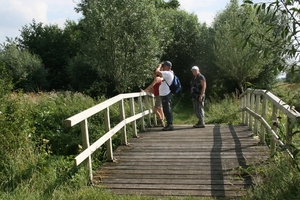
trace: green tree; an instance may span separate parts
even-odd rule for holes
[[[47,83],[45,80],[46,76],[46,71],[42,62],[36,55],[33,55],[26,50],[19,50],[16,45],[12,43],[13,44],[6,44],[0,52],[0,62],[5,63],[5,68],[7,73],[12,79],[15,89],[23,89],[26,91],[33,91],[37,89],[41,89],[46,87]]]
[[[70,90],[80,92],[88,95],[92,97],[96,97],[100,96],[104,94],[108,97],[110,96],[109,85],[107,82],[102,79],[100,79],[95,68],[94,70],[89,63],[90,62],[85,61],[85,57],[82,55],[77,55],[69,61],[68,71],[68,75],[70,78]]]
[[[291,69],[288,69],[286,72],[286,81],[290,83],[300,83],[300,67],[294,67],[294,69],[293,67],[294,71],[291,71]]]
[[[13,88],[12,80],[11,76],[9,76],[5,67],[5,65],[4,61],[0,60],[0,101],[1,99],[1,98],[7,94],[9,94]]]
[[[157,8],[170,9],[168,8],[173,9],[178,9],[180,6],[180,4],[178,0],[171,0],[167,2],[166,2],[163,0],[154,0],[155,5]]]
[[[213,28],[208,26],[204,23],[201,27],[200,45],[199,43],[199,45],[201,49],[199,53],[199,56],[196,63],[195,64],[199,66],[202,74],[205,76],[207,84],[206,95],[210,98],[217,99],[221,97],[223,98],[224,97],[224,93],[228,93],[228,84],[226,84],[226,80],[222,73],[217,66],[215,62],[216,58],[215,57],[214,51],[215,41],[214,43],[215,32]]]
[[[101,81],[106,82],[104,86],[114,85],[117,92],[121,93],[130,91],[134,88],[145,84],[145,78],[151,77],[151,71],[157,64],[163,50],[160,45],[166,42],[159,18],[159,14],[153,3],[146,0],[132,0],[128,1],[112,0],[104,0],[102,1],[82,1],[78,6],[77,11],[82,13],[84,17],[82,21],[84,40],[82,45],[81,54],[86,63],[91,66],[92,70],[96,70]]]
[[[264,79],[268,80],[272,83],[275,78],[274,74],[266,73],[272,65],[274,60],[274,54],[270,54],[268,57],[264,57],[261,51],[247,44],[247,37],[251,37],[249,35],[253,34],[253,38],[256,38],[256,32],[260,32],[260,30],[264,28],[255,17],[255,13],[250,10],[242,9],[238,4],[238,0],[232,0],[225,10],[217,16],[213,25],[216,32],[215,39],[215,49],[216,63],[223,76],[225,76],[231,82],[235,82],[241,92],[243,92],[247,83],[256,80],[258,84],[266,80],[256,79],[264,72]],[[243,29],[238,32],[236,31],[237,27],[242,27]],[[252,19],[245,22],[246,17]],[[255,43],[259,41],[252,41]]]
[[[273,66],[273,70],[276,72],[284,71],[289,68],[292,68],[288,71],[293,72],[295,68],[299,69],[300,51],[300,42],[299,38],[300,28],[299,16],[300,12],[299,6],[300,0],[274,0],[268,3],[261,3],[253,4],[253,1],[249,0],[245,0],[244,6],[255,11],[257,15],[261,15],[262,12],[266,14],[270,17],[259,18],[261,25],[262,23],[265,27],[264,31],[260,35],[261,40],[268,45],[260,50],[266,55],[272,53],[274,48],[282,50],[279,56],[282,60],[281,63]],[[251,42],[251,36],[248,39],[249,44],[254,45]],[[271,32],[274,38],[269,38],[268,36]]]
[[[189,92],[189,82],[192,74],[190,70],[193,65],[199,65],[201,56],[205,51],[201,42],[201,38],[202,30],[204,31],[207,27],[202,26],[199,24],[197,16],[194,14],[187,13],[186,11],[180,10],[171,9],[167,9],[163,11],[162,23],[170,30],[171,43],[168,44],[162,57],[162,60],[170,60],[174,66],[172,68],[181,81],[183,87],[182,92]]]
[[[22,27],[21,32],[21,36],[18,40],[19,45],[22,49],[26,49],[30,52],[37,55],[41,58],[44,65],[47,70],[47,81],[49,82],[49,86],[48,90],[59,89],[68,89],[69,81],[66,70],[69,59],[75,56],[79,48],[77,39],[80,35],[80,31],[75,23],[71,21],[66,21],[65,28],[64,30],[58,27],[58,25],[43,25],[43,23],[36,23],[34,19],[31,24]]]

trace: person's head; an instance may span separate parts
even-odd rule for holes
[[[155,68],[153,71],[153,75],[154,79],[156,77],[161,77],[161,76],[156,70]]]
[[[194,76],[200,73],[200,70],[198,66],[193,66],[191,69],[192,72]]]
[[[162,62],[161,66],[162,64],[162,70],[165,71],[170,71],[172,67],[172,63],[169,61],[166,61]]]

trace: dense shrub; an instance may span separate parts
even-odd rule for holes
[[[258,166],[254,169],[255,173],[254,180],[256,184],[249,192],[247,199],[255,200],[268,199],[300,199],[300,181],[299,170],[291,163],[290,159],[282,155],[275,158],[271,161],[265,164]]]
[[[27,189],[29,184],[35,193],[34,196],[38,199],[42,199],[39,197],[50,197],[59,187],[68,190],[73,187],[81,187],[87,184],[88,180],[85,170],[82,169],[83,164],[78,167],[74,167],[73,159],[81,150],[82,140],[80,124],[70,128],[64,126],[63,121],[72,116],[103,101],[101,98],[96,100],[79,93],[63,92],[39,93],[11,93],[9,92],[1,96],[0,111],[0,139],[1,143],[0,148],[0,200],[1,198],[1,193],[8,194],[12,192],[16,195],[20,192],[22,197],[27,195],[31,197],[33,194]],[[104,114],[100,113],[88,119],[89,127],[89,135],[91,144],[99,138],[105,133],[104,126]],[[94,167],[98,167],[105,159],[106,153],[106,147],[105,145],[95,152],[93,156]],[[110,108],[111,125],[114,126],[119,122],[119,106],[118,104]],[[116,134],[113,139],[113,143],[114,149],[121,144],[120,134]],[[125,113],[130,113],[129,104],[125,103]],[[130,134],[131,127],[128,127],[128,138]]]
[[[46,71],[42,62],[36,55],[33,55],[26,50],[19,50],[15,44],[9,44],[4,46],[3,50],[0,50],[0,62],[5,63],[5,69],[7,73],[12,79],[15,89],[22,89],[25,91],[35,91],[47,87],[46,76]]]
[[[81,141],[80,132],[80,127],[69,129],[64,127],[62,123],[63,120],[95,104],[94,100],[81,94],[65,92],[66,93],[52,93],[27,94],[19,93],[10,93],[1,96],[0,102],[0,139],[1,143],[0,148],[0,185],[1,191],[9,192],[15,190],[28,182],[32,182],[32,188],[36,182],[36,187],[44,187],[38,184],[45,178],[49,181],[53,181],[53,189],[62,183],[66,182],[77,169],[73,169],[72,155],[78,154],[78,146]],[[57,181],[63,177],[64,181]]]

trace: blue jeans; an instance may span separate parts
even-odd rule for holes
[[[163,112],[167,121],[167,125],[168,124],[172,125],[173,123],[173,119],[172,106],[171,108],[172,104],[172,94],[171,91],[168,95],[164,96],[160,96],[161,98],[163,110]]]

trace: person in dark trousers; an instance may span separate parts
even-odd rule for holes
[[[206,84],[206,80],[204,76],[200,73],[200,70],[198,66],[193,66],[191,69],[193,76],[193,77],[190,83],[191,89],[191,93],[193,105],[194,112],[197,118],[198,118],[198,122],[192,127],[196,128],[205,128],[204,115],[204,106],[205,96]]]
[[[169,87],[172,83],[174,78],[174,74],[172,70],[171,71],[172,65],[173,64],[169,61],[164,61],[161,65],[160,63],[157,69],[156,68],[156,73],[162,76],[164,81],[162,83],[159,88],[159,94],[161,98],[163,110],[164,115],[167,121],[167,125],[161,130],[165,131],[169,131],[174,129],[173,125],[173,121],[172,102],[172,95],[171,91]]]

